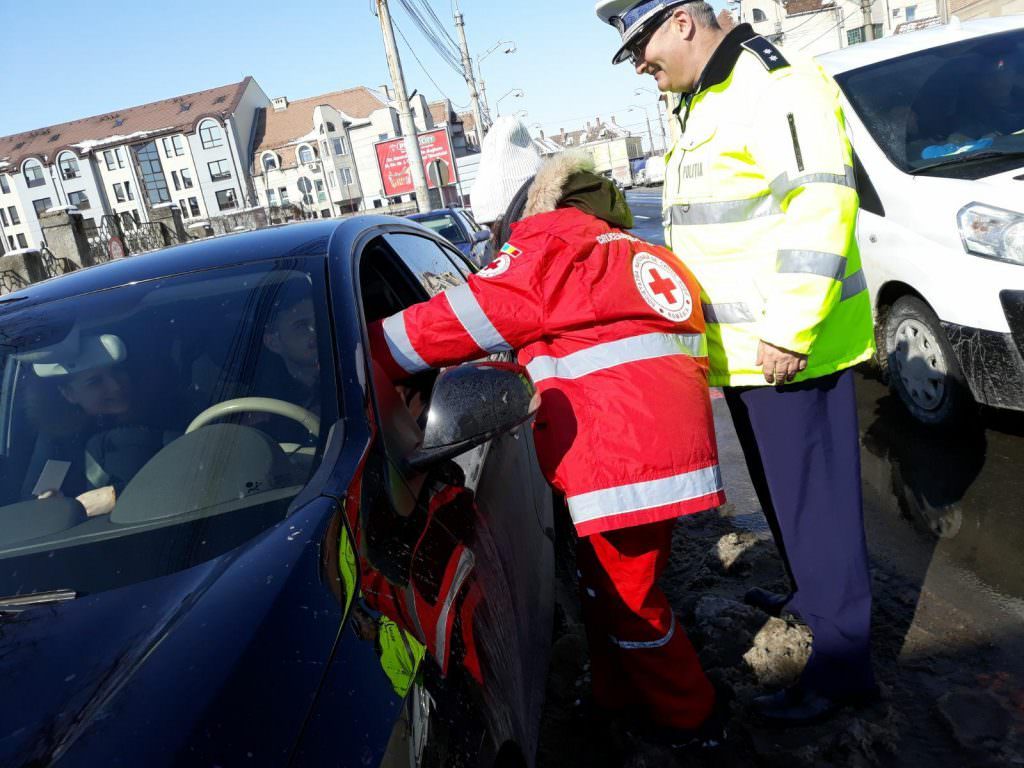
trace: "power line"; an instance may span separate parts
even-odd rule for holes
[[[835,24],[820,35],[808,43],[802,46],[799,50],[803,50],[812,45],[842,25],[855,11],[850,11],[850,12],[845,15]],[[859,6],[856,11],[860,11]]]
[[[412,0],[398,0],[410,17],[445,63],[458,73],[462,73],[461,55],[457,50],[450,47],[448,43],[433,29],[431,24],[417,9],[413,4]]]
[[[462,110],[468,109],[468,107],[457,104],[445,92],[432,77],[427,69],[416,53],[414,48],[410,44],[403,31],[395,20],[395,26],[399,35],[414,58],[426,76],[441,95],[455,106],[457,109]]]
[[[454,49],[459,49],[458,44],[451,35],[447,28],[437,15],[429,1],[430,0],[419,0],[420,5],[424,7],[437,28],[444,36]]]

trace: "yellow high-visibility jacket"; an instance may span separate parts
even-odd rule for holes
[[[874,351],[872,312],[855,237],[859,201],[854,182],[852,153],[835,83],[813,62],[790,64],[779,50],[744,23],[729,33],[711,58],[694,93],[684,99],[677,114],[683,132],[668,154],[663,198],[667,244],[690,267],[701,283],[711,368],[710,384],[721,386],[765,385],[764,375],[755,364],[759,340],[809,357],[808,366],[796,381],[821,377],[869,359]]]

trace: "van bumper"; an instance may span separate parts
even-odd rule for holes
[[[1002,333],[942,322],[942,324],[962,370],[976,400],[986,405],[1016,410],[1024,410],[1024,291],[1003,290],[1000,294],[1000,299],[1011,333]]]

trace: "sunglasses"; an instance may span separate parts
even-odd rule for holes
[[[626,52],[629,60],[635,68],[645,61],[645,51],[650,41],[654,35],[668,20],[671,16],[674,9],[671,9],[659,18],[652,22],[641,36],[637,38],[626,47]]]

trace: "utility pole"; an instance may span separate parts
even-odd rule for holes
[[[865,41],[871,41],[875,39],[874,35],[872,19],[872,12],[871,8],[873,0],[861,0],[861,6],[864,24],[864,33]]]
[[[478,140],[481,145],[484,137],[484,126],[480,100],[473,71],[473,66],[469,51],[463,16],[457,0],[454,5],[455,10],[454,17],[459,36],[464,76],[469,90],[474,117],[477,124],[477,130]]]
[[[404,77],[387,0],[376,0],[378,16],[380,20],[388,63],[399,106],[399,117],[404,137],[408,161],[418,207],[420,212],[429,212],[432,208],[416,128],[408,98]]]

